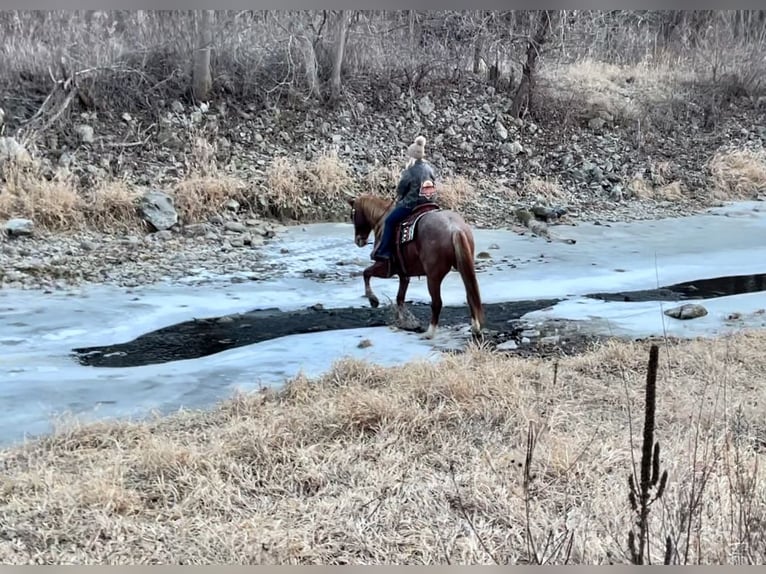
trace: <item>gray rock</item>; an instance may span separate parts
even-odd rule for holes
[[[75,131],[79,138],[82,143],[93,143],[94,139],[94,131],[92,127],[88,125],[83,125],[76,126]]]
[[[240,203],[233,199],[226,202],[225,206],[228,210],[236,212],[240,209]]]
[[[12,160],[18,163],[27,163],[31,161],[31,156],[24,147],[13,137],[0,137],[0,167],[7,161]]]
[[[12,237],[29,236],[33,235],[34,231],[34,224],[30,219],[15,218],[7,221],[4,227],[4,230],[8,236]]]
[[[418,107],[421,113],[426,116],[432,113],[435,109],[435,106],[427,94],[420,99],[418,103]]]
[[[212,231],[210,225],[203,223],[191,223],[193,224],[186,225],[183,230],[184,234],[190,237],[204,236]]]
[[[695,304],[686,304],[667,310],[663,313],[667,316],[681,320],[687,320],[705,316],[709,313],[703,305]]]
[[[516,342],[512,340],[511,340],[504,342],[496,346],[496,350],[501,351],[503,351],[514,350],[518,348],[518,346]]]
[[[509,148],[509,152],[514,156],[518,155],[524,151],[524,149],[521,143],[517,141],[515,141],[510,144]]]
[[[499,121],[498,120],[495,124],[495,129],[498,136],[501,140],[506,140],[508,137],[508,132],[504,125]]]
[[[177,100],[172,102],[171,106],[171,110],[175,113],[179,114],[183,113],[184,109],[183,105],[179,100],[178,102]]]
[[[224,228],[229,231],[240,233],[247,231],[246,225],[240,222],[236,221],[228,221],[224,223]]]
[[[178,214],[175,208],[173,198],[167,194],[159,190],[150,190],[143,195],[140,201],[139,207],[144,218],[147,221],[158,231],[166,230],[175,225],[178,221]]]
[[[592,130],[596,131],[602,129],[606,123],[604,119],[600,117],[597,117],[590,119],[588,123],[588,127]]]

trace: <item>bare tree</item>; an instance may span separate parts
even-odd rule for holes
[[[533,36],[529,39],[527,51],[526,61],[523,67],[522,77],[514,98],[511,109],[511,114],[516,117],[520,117],[525,102],[528,108],[533,108],[532,101],[534,94],[535,72],[540,48],[545,42],[551,27],[551,21],[557,11],[551,10],[546,10],[541,12],[537,20],[536,28]]]
[[[342,84],[341,81],[341,73],[343,62],[347,31],[348,27],[348,10],[341,10],[335,14],[336,24],[336,39],[330,85],[330,98],[331,102],[337,102],[340,97]]]
[[[199,101],[205,101],[212,87],[211,56],[212,33],[213,21],[215,16],[213,10],[203,10],[197,37],[197,48],[194,56],[192,85],[194,98]]]

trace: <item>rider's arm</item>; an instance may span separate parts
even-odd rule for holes
[[[408,175],[403,175],[398,184],[396,192],[397,194],[397,199],[400,200],[404,198],[409,188],[409,179]]]

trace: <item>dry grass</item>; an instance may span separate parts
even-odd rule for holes
[[[54,231],[67,231],[88,227],[105,231],[135,227],[139,222],[135,207],[138,194],[123,182],[118,180],[102,181],[89,191],[81,192],[78,188],[76,178],[65,169],[61,169],[50,179],[45,177],[37,164],[20,165],[14,162],[6,162],[3,166],[3,182],[0,186],[0,219],[19,217],[29,218],[42,228]]]
[[[338,157],[336,152],[324,152],[314,161],[304,161],[282,157],[274,159],[267,170],[266,183],[265,203],[277,216],[300,216],[314,210],[327,208],[340,201],[345,193],[352,193],[358,186],[351,174],[348,166]]]
[[[401,176],[403,170],[403,166],[397,166],[392,162],[386,165],[376,165],[366,174],[363,180],[363,192],[385,197],[393,197]]]
[[[614,121],[631,122],[642,118],[648,107],[655,103],[668,101],[679,96],[678,91],[681,82],[690,78],[690,72],[672,66],[645,62],[628,66],[620,66],[586,58],[572,64],[543,66],[540,71],[540,84],[547,97],[567,109],[576,110],[574,116],[584,119],[600,117],[609,122]]]
[[[716,199],[751,199],[766,191],[766,150],[760,149],[755,150],[747,149],[723,149],[717,151],[708,164],[714,186],[712,193]]]
[[[193,176],[180,181],[173,190],[174,203],[181,219],[187,223],[205,221],[211,216],[224,210],[226,202],[233,200],[240,202],[245,200],[248,187],[242,180],[232,176],[219,175],[214,177],[208,176]]]
[[[181,221],[187,224],[207,220],[213,215],[223,211],[228,200],[235,200],[257,213],[298,218],[325,213],[340,203],[344,193],[353,193],[359,186],[346,165],[333,153],[327,153],[310,162],[300,162],[281,157],[271,161],[265,181],[249,183],[235,176],[221,172],[214,160],[214,150],[199,144],[194,146],[188,165],[188,174],[167,191],[173,196]],[[123,181],[111,179],[97,181],[93,187],[83,189],[75,176],[62,167],[53,178],[46,177],[37,163],[23,164],[9,161],[3,163],[0,187],[0,219],[23,217],[32,219],[40,228],[52,231],[67,231],[91,228],[106,231],[134,229],[143,225],[137,209],[141,192]]]
[[[4,562],[111,563],[296,563],[327,564],[482,563],[535,561],[528,548],[527,528],[540,558],[550,532],[556,540],[574,535],[570,561],[580,563],[626,562],[626,537],[632,517],[627,500],[627,479],[631,466],[629,411],[638,458],[647,344],[609,343],[581,356],[561,360],[556,377],[550,360],[507,358],[477,349],[436,363],[421,362],[389,369],[346,359],[319,381],[296,378],[282,391],[236,397],[210,412],[188,413],[141,424],[99,424],[69,431],[3,453],[0,481],[0,558]],[[759,382],[766,369],[766,333],[661,347],[655,437],[661,444],[662,468],[669,470],[669,488],[650,516],[654,561],[662,554],[656,545],[669,533],[676,542],[676,561],[693,563],[762,562],[765,558],[766,485],[754,465],[763,465],[766,411]],[[529,425],[537,431],[528,490],[522,476]],[[702,506],[693,508],[688,534],[684,522],[690,499],[702,489]],[[549,547],[543,559],[561,563],[566,553]]]
[[[474,184],[468,179],[462,176],[447,176],[437,183],[438,194],[436,200],[439,204],[448,209],[458,209],[462,208],[475,199],[477,195],[477,190]]]
[[[535,176],[526,181],[522,189],[522,195],[531,196],[537,201],[547,204],[553,202],[562,200],[567,198],[567,194],[561,185],[557,178],[541,178]]]

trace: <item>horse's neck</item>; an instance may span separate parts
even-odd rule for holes
[[[370,206],[371,207],[370,211],[374,211],[376,215],[379,211],[380,215],[377,217],[377,221],[374,223],[373,228],[376,239],[378,238],[382,232],[384,222],[387,215],[391,210],[393,206],[393,201],[389,204],[383,202],[379,203],[371,203]]]

